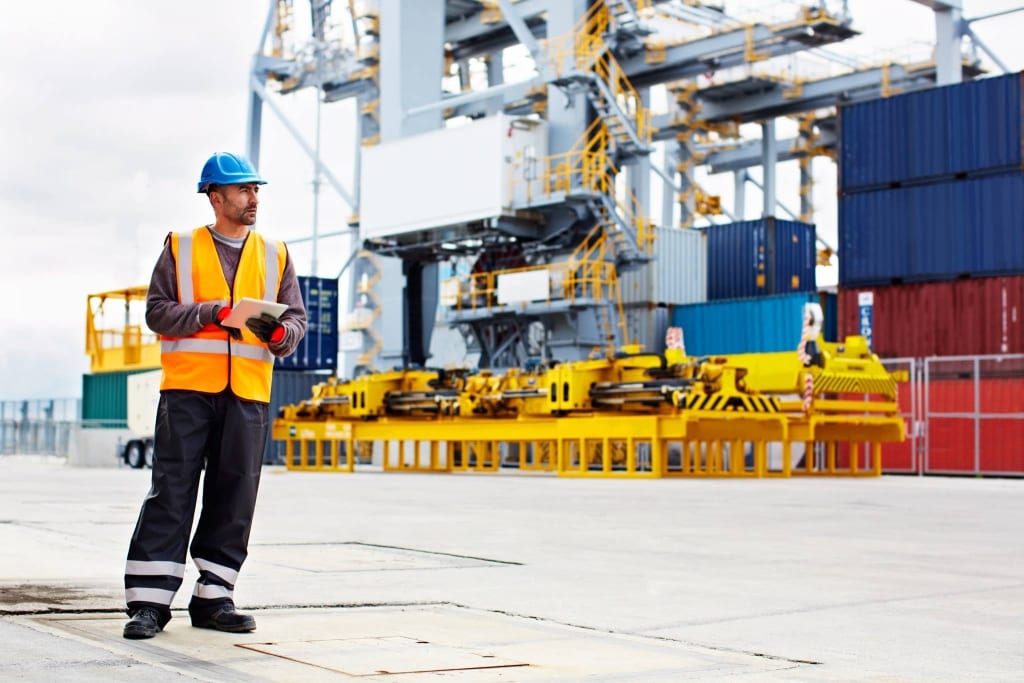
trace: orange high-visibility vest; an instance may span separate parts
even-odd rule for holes
[[[226,331],[210,323],[188,338],[161,337],[162,390],[182,389],[208,393],[219,393],[228,387],[239,398],[269,403],[274,359],[267,346],[246,328],[242,328],[243,341],[231,340]],[[170,244],[176,265],[179,303],[217,302],[223,305],[233,305],[245,297],[276,301],[288,253],[283,243],[265,239],[253,230],[243,244],[232,292],[228,287],[210,230],[204,226],[187,233],[171,233]]]

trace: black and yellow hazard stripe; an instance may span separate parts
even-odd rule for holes
[[[758,413],[773,413],[780,412],[781,406],[779,401],[776,397],[694,393],[686,395],[681,406],[687,410],[700,411],[749,412]]]
[[[814,379],[814,389],[816,394],[826,393],[849,394],[878,394],[892,397],[895,393],[895,382],[890,378],[868,377],[846,374],[819,373]]]

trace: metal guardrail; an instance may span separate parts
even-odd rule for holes
[[[0,400],[0,455],[21,454],[32,454],[66,456],[69,450],[72,430],[81,424],[81,400],[69,399]]]
[[[921,471],[926,474],[951,474],[1024,476],[1024,458],[1021,454],[1021,437],[1024,433],[1024,354],[925,358],[921,374],[923,383],[920,413],[924,426],[924,455]]]
[[[900,386],[900,414],[906,422],[908,440],[902,444],[884,444],[883,449],[883,471],[887,473],[993,476],[1024,476],[1024,457],[1019,446],[1024,439],[1024,354],[887,359],[882,362],[890,371],[906,373],[910,383]]]

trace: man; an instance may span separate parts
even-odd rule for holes
[[[163,629],[171,618],[170,605],[184,577],[187,548],[200,574],[188,606],[192,626],[231,632],[254,631],[254,617],[234,611],[233,590],[247,550],[269,420],[269,403],[274,357],[290,355],[306,332],[306,315],[292,261],[283,243],[271,241],[250,228],[256,221],[259,186],[266,183],[245,158],[218,152],[205,163],[197,191],[207,194],[215,215],[215,223],[187,232],[169,234],[153,272],[147,298],[146,322],[161,338],[162,381],[156,421],[152,486],[143,504],[129,548],[125,573],[126,603],[130,619],[124,628],[124,638],[150,638]],[[267,314],[247,319],[244,329],[223,325],[233,306],[243,297],[281,302],[288,306],[278,320]],[[201,474],[204,468],[202,505],[196,532],[189,545]]]

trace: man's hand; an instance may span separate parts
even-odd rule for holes
[[[267,343],[280,343],[285,338],[285,328],[270,314],[264,313],[259,317],[251,317],[246,322],[246,327],[255,334],[260,341]]]
[[[243,337],[240,329],[232,327],[225,326],[221,323],[231,314],[231,306],[221,306],[215,303],[213,310],[213,320],[214,324],[227,332],[231,338],[241,342]]]

